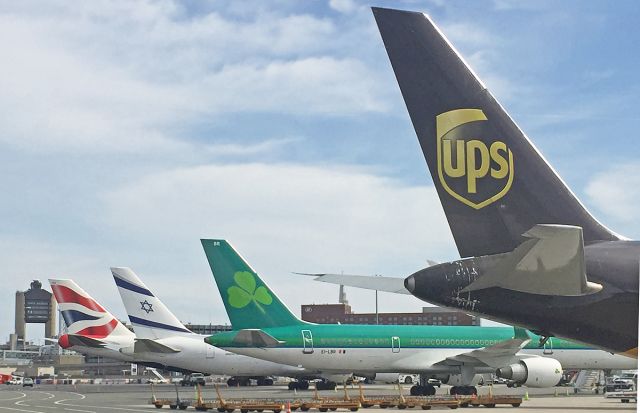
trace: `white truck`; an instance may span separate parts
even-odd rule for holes
[[[618,399],[623,403],[628,403],[632,400],[637,403],[637,371],[623,371],[620,377],[613,378],[607,382],[605,398]]]

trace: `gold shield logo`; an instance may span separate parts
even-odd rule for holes
[[[480,209],[496,201],[506,195],[513,183],[514,169],[513,153],[504,142],[499,140],[481,139],[467,133],[464,128],[458,128],[463,125],[483,126],[475,122],[484,122],[488,120],[481,109],[457,109],[436,116],[437,152],[438,175],[443,188],[453,197],[463,203],[475,209]]]

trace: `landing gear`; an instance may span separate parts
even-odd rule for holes
[[[477,390],[475,386],[452,386],[450,390],[450,395],[477,395]]]
[[[551,336],[540,336],[538,346],[539,347],[541,348],[542,347],[546,344],[550,337]]]
[[[295,381],[289,382],[288,387],[289,390],[308,390],[309,386],[309,382],[306,380],[301,380],[299,381]]]
[[[318,381],[320,382],[316,382],[316,389],[319,390],[335,390],[335,389],[337,385],[335,382],[329,381]]]
[[[244,377],[232,377],[227,380],[227,385],[230,387],[245,386],[249,386],[251,382],[252,381],[248,378]]]
[[[410,394],[413,396],[432,396],[436,394],[436,390],[434,386],[430,384],[426,384],[428,385],[416,385],[412,386],[410,390]]]
[[[257,380],[257,385],[260,386],[272,386],[274,382],[273,383],[273,379],[269,378],[260,378],[258,379]]]

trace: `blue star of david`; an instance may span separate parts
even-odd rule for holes
[[[152,306],[153,305],[146,300],[142,302],[140,302],[141,306],[141,310],[145,311],[147,314],[154,311],[152,307]]]

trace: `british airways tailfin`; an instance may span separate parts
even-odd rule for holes
[[[156,339],[179,335],[193,335],[194,333],[187,329],[171,311],[157,298],[131,269],[126,267],[112,267],[111,271],[130,320],[133,326],[137,338],[146,339]]]
[[[412,122],[460,254],[464,257],[490,255],[512,251],[525,240],[524,234],[538,224],[555,224],[577,226],[583,229],[585,243],[601,240],[618,240],[618,236],[599,223],[584,207],[488,90],[429,17],[422,13],[380,8],[372,8],[375,18]]]
[[[58,308],[67,328],[67,334],[61,335],[59,343],[63,348],[71,347],[73,343],[84,338],[87,343],[93,342],[112,341],[132,342],[134,334],[129,330],[109,312],[97,302],[85,291],[71,279],[50,279],[49,281],[54,295],[58,304]]]

